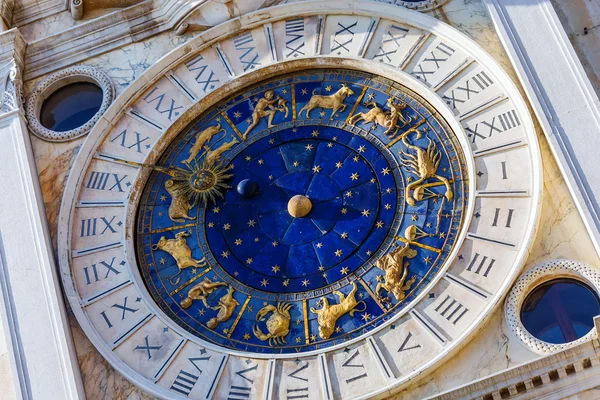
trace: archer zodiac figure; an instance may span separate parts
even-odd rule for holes
[[[384,282],[379,282],[375,290],[375,294],[379,295],[381,289],[385,289],[389,293],[393,294],[398,301],[404,300],[406,292],[416,280],[414,276],[406,282],[408,272],[409,262],[404,258],[412,259],[417,256],[417,251],[410,248],[410,244],[415,238],[410,227],[406,230],[405,235],[408,241],[403,247],[399,247],[391,251],[376,262],[376,267],[384,271]]]
[[[182,162],[188,166],[196,157],[201,150],[206,149],[205,146],[212,138],[215,134],[222,131],[225,136],[226,130],[221,128],[221,123],[216,124],[218,125],[210,126],[199,133],[196,136],[194,144],[189,151],[189,157]]]
[[[275,96],[275,92],[272,90],[267,90],[265,93],[263,98],[258,101],[254,108],[252,115],[252,121],[242,136],[242,140],[246,140],[248,133],[255,128],[263,117],[268,117],[267,124],[268,129],[273,127],[272,121],[277,112],[285,112],[285,117],[287,117],[289,111],[287,105],[287,101],[279,96]],[[275,106],[276,102],[278,106]]]
[[[406,104],[401,102],[395,104],[392,96],[387,100],[386,104],[390,109],[389,111],[385,111],[381,108],[373,101],[364,103],[364,106],[368,107],[368,106],[372,107],[367,113],[360,112],[352,116],[349,121],[350,125],[355,126],[357,122],[368,123],[373,123],[371,130],[380,125],[388,129],[383,134],[390,136],[394,136],[397,131],[412,121],[411,116],[406,119],[401,112],[408,107]],[[403,125],[398,125],[399,120]]]
[[[158,243],[152,246],[152,250],[162,250],[170,254],[175,259],[179,271],[173,276],[170,279],[171,284],[177,285],[181,279],[177,276],[182,272],[183,269],[191,267],[200,268],[205,267],[207,263],[204,257],[200,260],[193,259],[191,250],[187,244],[185,237],[191,236],[189,232],[183,231],[175,234],[175,239],[166,239],[165,235],[159,239]]]
[[[257,321],[262,320],[267,314],[272,313],[266,322],[266,326],[269,333],[265,335],[257,325],[254,326],[253,331],[254,335],[260,340],[264,341],[268,340],[270,345],[281,345],[286,342],[285,337],[289,333],[290,321],[291,319],[289,310],[292,308],[292,304],[279,302],[276,306],[270,304],[259,310],[256,316]]]
[[[452,200],[453,196],[453,192],[450,186],[450,183],[447,178],[437,174],[437,170],[441,161],[442,155],[433,141],[428,137],[429,143],[427,149],[416,146],[408,142],[408,133],[416,133],[416,140],[420,139],[422,135],[421,131],[417,129],[411,130],[402,136],[402,141],[407,148],[414,151],[414,155],[404,151],[400,152],[400,160],[402,165],[410,172],[418,176],[418,179],[408,184],[405,189],[405,194],[406,202],[413,207],[418,199],[412,197],[411,191],[416,188],[420,188],[425,180],[430,178],[434,178],[444,184],[446,188],[445,196],[447,200]]]
[[[210,319],[206,324],[209,329],[215,329],[219,323],[227,321],[232,315],[236,307],[240,303],[233,297],[234,289],[230,286],[228,286],[228,292],[224,296],[219,299],[217,307],[210,307],[214,310],[218,310],[217,316]]]
[[[357,289],[356,283],[352,282],[353,287],[347,296],[339,291],[335,291],[332,293],[339,297],[339,303],[334,305],[329,305],[328,299],[326,297],[322,297],[323,307],[318,310],[311,306],[311,312],[318,315],[317,321],[319,326],[319,336],[323,339],[328,339],[333,333],[335,329],[335,325],[338,319],[347,313],[352,317],[356,311],[361,312],[361,311],[356,309],[361,302],[365,307],[362,311],[366,309],[366,304],[362,301],[357,302],[355,296]]]
[[[332,110],[330,119],[333,119],[336,112],[344,112],[347,106],[344,102],[347,97],[354,95],[354,93],[346,84],[342,84],[339,90],[335,93],[327,96],[316,94],[317,89],[313,90],[312,96],[310,99],[298,113],[299,118],[304,110],[306,113],[306,118],[310,118],[310,113],[314,108],[330,109]]]
[[[203,281],[193,286],[188,292],[187,297],[180,302],[181,308],[189,308],[192,304],[193,300],[201,300],[206,308],[211,308],[207,303],[207,297],[219,287],[228,285],[224,282],[212,282],[207,276]]]

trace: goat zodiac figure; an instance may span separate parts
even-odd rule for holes
[[[316,94],[317,89],[314,90],[311,98],[298,113],[299,118],[304,110],[306,114],[306,118],[310,118],[310,113],[314,108],[330,109],[332,110],[330,119],[333,119],[336,112],[342,112],[348,107],[344,102],[346,98],[355,94],[346,84],[342,84],[339,90],[335,93],[327,96]]]
[[[416,146],[410,143],[407,138],[410,133],[416,133],[416,140],[420,139],[422,135],[421,131],[417,129],[412,129],[403,134],[402,141],[408,149],[414,151],[414,155],[404,151],[400,152],[400,160],[402,165],[410,172],[418,176],[418,179],[408,184],[405,189],[405,194],[406,202],[413,207],[419,199],[417,194],[424,184],[425,179],[434,178],[446,186],[445,198],[450,201],[453,197],[453,193],[448,179],[436,173],[442,157],[441,151],[438,150],[436,144],[429,138],[429,145],[426,149]],[[410,193],[415,188],[415,197]]]
[[[387,100],[386,104],[390,109],[389,111],[385,111],[381,108],[373,101],[365,103],[364,106],[368,107],[368,106],[372,107],[367,113],[360,112],[352,116],[349,121],[350,125],[355,126],[357,122],[368,123],[373,123],[371,130],[380,125],[388,129],[383,134],[393,137],[399,129],[407,125],[412,121],[412,117],[405,118],[401,112],[408,107],[404,102],[394,103],[394,99],[391,97]],[[402,126],[398,125],[398,121],[402,123]]]

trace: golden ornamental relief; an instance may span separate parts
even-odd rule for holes
[[[310,112],[316,108],[326,109],[330,109],[332,110],[330,118],[332,120],[337,112],[344,112],[347,107],[344,103],[347,97],[354,95],[354,93],[344,82],[340,87],[336,93],[329,95],[320,95],[316,94],[317,89],[314,90],[312,96],[305,106],[300,109],[298,116],[300,117],[304,110],[307,118],[310,118]]]
[[[226,129],[222,128],[220,123],[217,123],[217,125],[211,126],[203,130],[195,136],[195,141],[192,147],[189,151],[189,157],[182,162],[185,164],[190,165],[191,163],[196,157],[200,151],[209,149],[206,145],[213,137],[217,132],[223,132],[223,136],[227,135],[226,134]]]
[[[277,112],[285,112],[284,118],[288,117],[289,110],[286,100],[279,96],[275,96],[275,92],[272,90],[267,90],[265,93],[263,98],[259,99],[254,108],[252,115],[252,121],[243,134],[241,139],[246,140],[248,135],[258,124],[263,117],[268,117],[267,124],[267,128],[272,128],[273,126],[272,122]]]
[[[213,282],[207,277],[201,282],[193,286],[188,292],[188,296],[179,303],[184,308],[189,308],[194,300],[199,300],[203,303],[206,308],[211,308],[207,302],[207,297],[218,288],[224,286],[228,285],[224,282]]]
[[[226,322],[232,315],[235,309],[240,303],[233,297],[234,289],[228,284],[228,291],[225,295],[220,298],[216,307],[210,307],[214,310],[218,310],[217,315],[209,320],[206,325],[210,329],[215,329],[219,323]]]
[[[209,320],[205,325],[210,329],[215,329],[219,323],[225,322],[232,316],[233,312],[239,303],[233,296],[234,290],[230,285],[224,282],[212,282],[209,278],[205,278],[203,281],[193,286],[188,292],[187,297],[180,302],[181,307],[185,309],[191,307],[194,300],[200,300],[206,308],[218,311],[217,315]],[[207,301],[209,295],[219,288],[224,286],[228,288],[227,293],[219,299],[216,306],[210,306]]]
[[[399,102],[394,104],[394,100],[391,96],[386,103],[387,107],[391,109],[389,111],[385,111],[381,108],[373,101],[364,103],[364,107],[372,107],[367,113],[359,112],[349,118],[349,124],[355,126],[357,122],[368,123],[372,123],[371,129],[381,126],[388,129],[383,134],[390,136],[394,136],[398,130],[413,121],[411,117],[405,118],[401,112],[408,107],[405,103]],[[400,121],[403,125],[398,125]]]
[[[341,291],[335,291],[332,293],[339,297],[339,303],[334,305],[329,305],[328,299],[322,296],[321,300],[323,304],[322,308],[318,310],[311,306],[311,312],[318,315],[317,321],[319,326],[319,336],[323,339],[328,339],[333,333],[335,329],[335,325],[338,319],[347,313],[351,316],[353,316],[355,312],[365,311],[356,309],[361,302],[366,308],[366,304],[362,301],[357,301],[355,297],[357,289],[356,283],[353,281],[351,290],[346,297]]]
[[[179,283],[180,278],[178,276],[182,271],[183,269],[191,267],[200,268],[205,267],[207,263],[204,257],[200,260],[192,259],[192,252],[187,243],[185,237],[189,237],[190,233],[184,231],[175,234],[175,238],[171,239],[167,239],[164,235],[159,239],[158,243],[152,246],[152,250],[163,250],[172,256],[175,260],[178,267],[178,272],[170,278],[171,283],[175,285]]]
[[[264,341],[268,341],[270,346],[275,346],[287,343],[285,338],[288,334],[290,325],[290,310],[293,304],[280,302],[275,306],[269,304],[257,312],[256,319],[258,321],[262,321],[267,314],[271,313],[266,323],[268,334],[263,333],[259,327],[255,324],[253,331],[254,335],[260,340]]]

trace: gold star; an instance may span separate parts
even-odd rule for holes
[[[289,284],[289,279],[287,279],[282,282],[282,283],[284,287],[287,287]]]
[[[370,214],[370,210],[365,209],[365,210],[362,211],[361,214],[366,217],[368,217]]]
[[[351,198],[352,196],[352,191],[348,191],[346,194],[346,196]]]
[[[314,131],[310,134],[314,137],[318,137],[319,133],[320,134],[318,130],[312,130]]]
[[[238,111],[237,111],[234,113],[234,117],[237,119],[239,119],[242,115],[242,113]]]
[[[445,232],[440,232],[439,235],[440,238],[445,238],[446,234]]]
[[[346,214],[347,212],[347,208],[342,208],[341,211],[342,214]]]
[[[192,274],[197,274],[197,268],[192,268]]]
[[[341,257],[341,256],[343,252],[341,249],[339,249],[334,252],[337,257]]]
[[[386,191],[386,193],[390,194],[391,192],[392,194],[393,189],[391,188],[387,188]]]
[[[208,225],[209,228],[213,228],[214,227],[214,223],[213,222],[209,222]]]
[[[166,263],[166,259],[164,258],[160,258],[159,261],[160,264],[163,265]]]
[[[228,334],[229,333],[229,329],[228,328],[224,328],[223,331],[224,334]]]
[[[206,310],[202,309],[198,312],[199,316],[204,316],[205,312],[205,311]]]
[[[275,139],[271,138],[270,140],[269,138],[269,144],[274,144],[275,143]]]
[[[314,166],[312,170],[313,170],[314,173],[317,173],[321,171],[321,167],[317,165],[318,166]]]
[[[363,153],[366,149],[367,148],[363,145],[361,145],[360,147],[359,145],[358,151],[359,153]]]
[[[383,168],[381,172],[384,176],[389,174],[390,173],[390,169],[386,167],[387,168]]]
[[[263,279],[261,282],[261,286],[266,287],[269,283],[270,282],[266,279]]]
[[[237,277],[239,274],[238,270],[237,272],[236,270],[234,273],[234,277],[235,275]]]
[[[315,341],[317,340],[317,336],[314,334],[313,333],[310,337],[310,340],[314,342]]]
[[[354,158],[353,156],[353,161],[356,162],[358,162],[360,158],[358,157],[360,156],[355,156]]]
[[[340,236],[342,239],[346,239],[348,238],[348,234],[347,232],[343,232]]]
[[[351,180],[358,180],[359,178],[359,174],[357,173],[352,173],[351,176]]]
[[[299,166],[299,162],[298,161],[294,161],[293,165],[294,167],[298,167]]]
[[[250,161],[251,159],[251,157],[250,156],[246,156],[245,159],[246,161]]]
[[[243,243],[242,239],[239,238],[235,240],[235,244],[238,246],[239,246]]]
[[[412,215],[411,219],[412,221],[416,221],[418,220],[418,216],[415,214],[413,215]]]
[[[301,343],[302,339],[300,337],[296,337],[295,339],[296,343]]]
[[[319,243],[316,243],[316,247],[320,249],[321,247],[322,249],[323,244],[321,242],[317,242]]]
[[[431,257],[429,256],[426,257],[422,260],[424,261],[426,265],[430,263],[431,261]]]
[[[282,92],[282,94],[287,94],[288,90],[287,89],[283,89]]]
[[[341,168],[343,164],[341,163],[343,162],[338,162],[335,164],[336,168]]]
[[[259,237],[255,237],[254,242],[257,243],[261,240],[260,239]]]
[[[256,221],[252,219],[253,220],[249,220],[247,223],[248,226],[250,227],[254,227],[256,225]]]
[[[297,319],[296,322],[297,325],[299,325],[303,322],[302,321],[301,319]]]
[[[243,336],[243,337],[245,340],[249,340],[250,339],[250,335],[249,333],[245,333]]]
[[[220,212],[220,208],[218,207],[214,207],[213,209],[213,213],[218,213]]]
[[[322,274],[323,278],[327,278],[328,274],[327,276],[327,273],[324,273]]]
[[[337,141],[338,140],[337,136],[335,136],[331,139],[334,141]]]
[[[332,144],[331,142],[327,144],[327,146],[328,148],[332,148],[333,146],[333,142]]]
[[[379,228],[383,228],[384,224],[383,221],[379,221],[376,223],[376,227]]]
[[[363,313],[361,316],[362,320],[366,322],[367,321],[371,319],[371,315],[368,313]]]
[[[264,163],[264,161],[265,160],[262,159],[258,160],[258,164],[261,165],[265,164]]]
[[[384,206],[385,210],[389,210],[391,209],[391,205],[389,204],[385,204]]]
[[[280,271],[280,267],[277,265],[276,265],[272,267],[272,271],[276,273]]]
[[[375,183],[376,181],[376,179],[375,178],[371,178],[370,181],[370,183]]]
[[[383,280],[383,275],[377,275],[376,277],[376,281],[378,282],[382,282]]]
[[[273,175],[269,175],[268,179],[271,180],[275,179],[274,178],[274,176]]]
[[[371,92],[371,94],[370,92],[368,96],[367,96],[369,100],[373,100],[375,96],[375,93]]]
[[[302,285],[305,287],[307,287],[309,284],[310,283],[308,279],[307,281],[306,279],[302,281]]]
[[[372,250],[371,252],[370,250],[366,252],[366,255],[369,256],[372,254]]]
[[[252,264],[253,260],[252,258],[247,258],[246,262],[248,265]]]
[[[332,90],[332,86],[330,85],[329,85],[324,89],[329,92]]]
[[[167,197],[166,195],[161,195],[160,198],[161,201],[166,201]]]
[[[342,328],[339,326],[338,325],[335,329],[336,333],[338,333],[342,332]]]
[[[231,226],[229,223],[225,223],[227,224],[224,224],[223,228],[225,229],[223,230],[229,230]]]
[[[347,275],[349,270],[348,267],[343,267],[342,269],[341,267],[340,273],[343,275]]]
[[[324,271],[325,269],[325,267],[321,265],[321,266],[318,267],[319,271]]]
[[[163,216],[163,212],[161,210],[158,214],[159,216]]]
[[[320,117],[324,117],[326,115],[325,111],[320,111],[322,112],[319,112]]]
[[[313,149],[313,145],[311,144],[307,144],[309,145],[305,146],[305,148],[308,152],[309,151]]]
[[[224,251],[221,253],[221,257],[226,258],[230,257],[229,256],[229,251]]]
[[[301,88],[301,93],[302,95],[306,95],[308,92],[309,91],[305,88],[303,88],[302,90]]]
[[[272,244],[273,247],[277,247],[278,243],[277,241],[273,241]]]

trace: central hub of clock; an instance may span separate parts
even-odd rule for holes
[[[301,218],[307,216],[310,212],[312,208],[312,204],[309,198],[303,195],[298,194],[292,197],[289,201],[287,206],[288,212],[291,216],[297,218]]]

